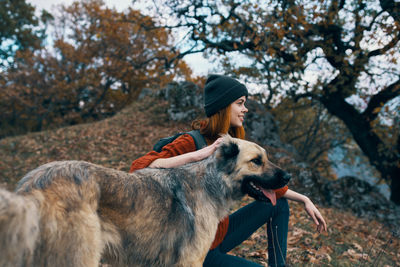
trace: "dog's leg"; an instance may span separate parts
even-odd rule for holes
[[[53,183],[42,190],[34,190],[32,194],[36,193],[42,195],[41,208],[40,210],[41,218],[40,226],[41,230],[41,244],[38,244],[35,256],[35,266],[54,266],[59,267],[64,266],[85,267],[83,266],[96,267],[99,265],[103,244],[101,236],[101,228],[99,216],[97,215],[98,192],[95,184],[90,182],[84,183],[78,185],[72,184],[67,181],[59,179],[57,183]]]
[[[56,219],[47,216],[43,218],[44,223],[43,244],[40,248],[36,258],[37,265],[52,266],[97,267],[99,265],[103,244],[101,238],[100,223],[97,214],[85,207],[80,209],[66,214],[56,214]]]
[[[185,262],[181,264],[178,264],[177,267],[189,267],[187,266],[194,267],[202,267],[203,265],[204,259],[202,260],[195,261]]]
[[[103,242],[101,238],[101,231],[100,222],[98,217],[96,213],[89,213],[83,212],[83,214],[79,214],[77,220],[80,220],[82,223],[78,227],[76,233],[76,242],[72,242],[76,245],[77,244],[74,255],[71,255],[76,263],[73,265],[79,267],[90,266],[97,267],[99,265],[103,248]]]
[[[39,218],[37,208],[33,201],[22,196],[0,189],[0,266],[30,266],[34,251],[37,243],[37,239],[39,235]]]
[[[192,254],[187,254],[181,258],[181,260],[177,265],[177,266],[182,267],[192,266],[195,267],[199,267],[203,266],[203,264],[209,250],[207,249],[203,252],[197,252],[194,250],[192,250]]]

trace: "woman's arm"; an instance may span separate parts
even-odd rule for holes
[[[219,138],[212,144],[199,150],[187,153],[172,157],[168,158],[160,158],[153,161],[149,166],[149,167],[154,168],[172,168],[176,167],[181,166],[188,163],[193,162],[199,161],[208,157],[212,154],[213,154],[217,147],[218,147],[222,140],[222,138]]]
[[[284,197],[290,200],[291,200],[304,203],[305,209],[306,211],[313,220],[317,227],[318,232],[327,231],[327,226],[325,221],[323,217],[319,211],[308,197],[302,194],[296,192],[292,190],[288,189],[284,195],[282,196]]]

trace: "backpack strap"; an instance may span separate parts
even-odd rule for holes
[[[153,146],[153,150],[157,152],[161,152],[163,147],[168,144],[172,142],[176,139],[181,135],[185,133],[180,132],[178,133],[175,134],[175,135],[162,138]]]
[[[180,136],[184,134],[186,132],[180,132],[176,134],[175,135],[162,138],[153,146],[153,150],[157,152],[161,152],[163,147],[168,144],[172,142]],[[196,148],[196,150],[198,150],[202,148],[207,146],[206,140],[200,132],[199,130],[193,130],[191,131],[186,133],[189,134],[194,140]]]
[[[191,135],[194,140],[196,146],[196,150],[198,150],[207,146],[206,140],[205,139],[202,134],[201,134],[199,130],[194,130],[187,132],[187,134]]]

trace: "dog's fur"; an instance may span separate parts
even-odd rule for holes
[[[64,161],[45,164],[30,172],[20,181],[16,193],[0,190],[0,266],[98,266],[102,259],[113,266],[201,266],[215,236],[218,222],[227,215],[233,200],[238,200],[246,193],[258,199],[267,200],[260,190],[256,190],[254,184],[273,189],[284,186],[291,177],[268,160],[265,150],[254,143],[226,136],[222,144],[211,157],[199,162],[188,164],[180,168],[162,169],[142,169],[131,174],[80,161]]]

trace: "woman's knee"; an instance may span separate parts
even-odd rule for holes
[[[256,201],[253,203],[257,208],[255,209],[259,210],[262,210],[264,214],[275,213],[280,213],[289,215],[290,211],[288,202],[286,198],[278,198],[275,206],[274,206],[269,202],[260,201]]]
[[[290,215],[290,211],[288,202],[286,198],[281,198],[277,200],[276,208],[280,213],[284,213],[288,215],[288,216]]]

